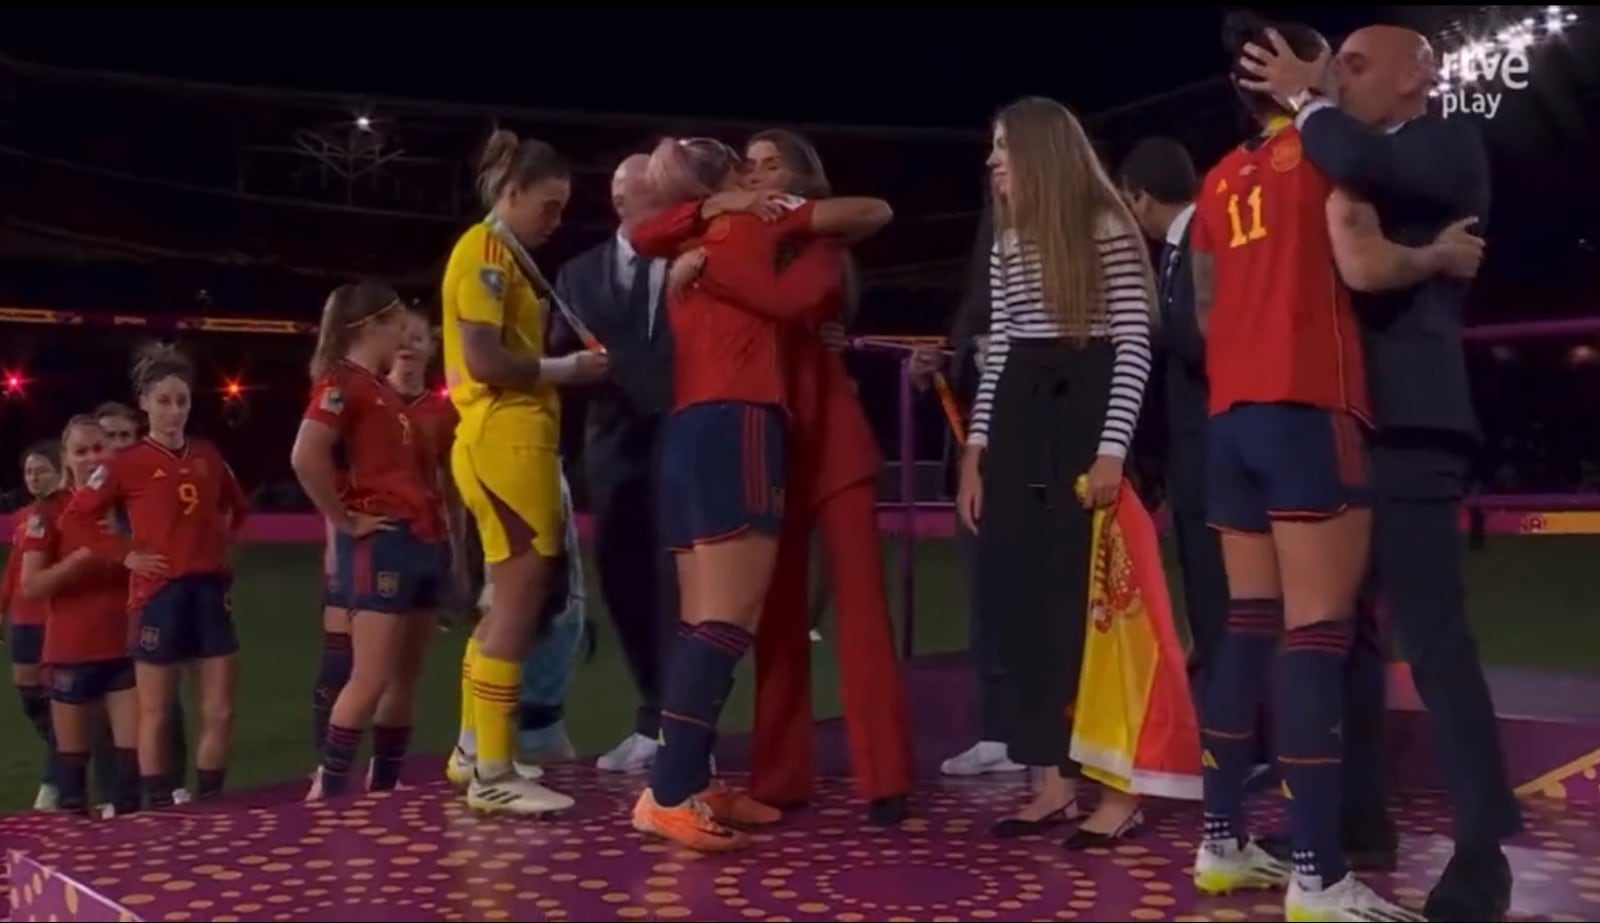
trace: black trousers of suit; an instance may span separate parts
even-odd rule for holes
[[[1389,618],[1410,663],[1414,682],[1426,709],[1454,819],[1456,844],[1492,846],[1522,829],[1521,813],[1509,783],[1495,712],[1475,642],[1465,617],[1465,593],[1459,518],[1473,446],[1456,434],[1422,430],[1381,432],[1373,447],[1374,526],[1373,541],[1376,576]],[[1353,653],[1351,698],[1347,701],[1346,734],[1380,742],[1383,711],[1381,646],[1375,657],[1358,649]],[[1381,759],[1376,767],[1348,767],[1345,794],[1351,809],[1382,803]]]
[[[1207,525],[1203,505],[1187,503],[1169,494],[1172,526],[1180,571],[1181,592],[1191,641],[1191,676],[1195,686],[1194,693],[1199,699],[1205,675],[1205,666],[1213,662],[1226,627],[1229,593],[1218,533]]]
[[[635,732],[655,740],[659,729],[659,712],[667,655],[676,636],[679,610],[675,567],[658,536],[657,495],[653,463],[617,478],[591,479],[591,498],[595,521],[595,550],[601,595],[612,620],[625,659],[639,696]]]

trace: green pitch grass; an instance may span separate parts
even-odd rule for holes
[[[233,594],[242,648],[241,684],[229,786],[242,788],[304,776],[313,764],[308,725],[309,696],[320,649],[319,549],[311,546],[256,546],[242,553]],[[1486,660],[1492,663],[1552,669],[1600,671],[1600,618],[1595,614],[1587,571],[1600,557],[1600,536],[1490,538],[1487,548],[1468,556],[1470,616]],[[616,743],[631,725],[636,698],[596,588],[590,587],[591,610],[600,629],[598,657],[578,669],[569,701],[568,718],[572,737],[582,752],[600,752]],[[953,652],[966,647],[965,588],[959,556],[950,541],[928,540],[917,543],[917,652]],[[459,629],[438,636],[426,670],[416,737],[417,750],[442,752],[452,743],[456,729],[459,654],[465,639]],[[29,807],[37,787],[40,751],[11,694],[0,696],[0,812]],[[830,643],[815,645],[816,709],[819,716],[837,715],[836,664]],[[748,728],[750,717],[749,682],[742,682],[723,725],[732,732]],[[883,547],[893,576],[898,549],[892,540]],[[898,599],[898,579],[891,576],[890,596]]]

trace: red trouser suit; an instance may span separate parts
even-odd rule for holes
[[[756,692],[750,794],[769,804],[790,805],[808,801],[814,781],[809,605],[809,559],[813,529],[818,531],[833,592],[842,701],[851,765],[858,796],[870,800],[907,794],[911,784],[912,764],[904,694],[887,603],[882,555],[875,517],[875,479],[883,461],[841,357],[824,348],[812,330],[796,331],[785,354],[791,373],[792,422],[786,520],[777,563],[756,640]]]

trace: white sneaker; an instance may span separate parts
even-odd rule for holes
[[[658,747],[656,740],[634,732],[616,747],[596,760],[596,766],[600,771],[619,773],[632,773],[643,772],[651,767]]]
[[[181,805],[189,803],[194,800],[192,794],[185,788],[179,788],[173,791],[173,801],[174,805]]]
[[[820,643],[823,639],[823,637],[819,630],[815,629],[811,629],[809,635],[811,643]]]
[[[1193,872],[1195,887],[1200,893],[1208,895],[1222,895],[1240,891],[1275,889],[1284,885],[1290,880],[1291,866],[1273,856],[1251,839],[1241,847],[1235,840],[1215,840],[1203,842],[1198,850]]]
[[[1331,887],[1318,889],[1306,886],[1297,876],[1291,881],[1287,891],[1285,905],[1285,920],[1291,923],[1340,923],[1344,921],[1366,921],[1370,923],[1385,923],[1389,921],[1425,921],[1427,917],[1386,900],[1350,873]]]
[[[97,806],[93,811],[103,820],[113,819],[116,815],[115,805],[109,803],[105,803]]]
[[[33,806],[33,810],[46,811],[53,811],[59,807],[59,791],[55,785],[45,783],[39,787]]]
[[[322,781],[322,769],[319,767],[311,773],[309,786],[304,801],[308,803],[312,802],[319,801],[324,797]]]
[[[1021,772],[1026,768],[1009,760],[1006,744],[995,741],[980,741],[965,751],[944,761],[941,765],[941,773],[950,776],[975,776],[993,773]]]
[[[575,804],[574,798],[545,787],[535,781],[525,778],[509,767],[493,778],[487,780],[475,772],[467,793],[468,805],[475,810],[493,813],[510,813],[524,815],[535,815],[568,809]]]

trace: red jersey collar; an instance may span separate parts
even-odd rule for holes
[[[151,435],[146,435],[143,441],[170,458],[181,459],[187,457],[193,442],[191,438],[185,437],[184,444],[176,450],[172,449],[156,440]]]

